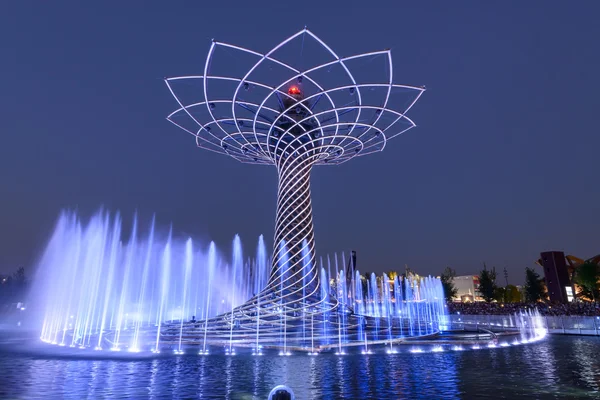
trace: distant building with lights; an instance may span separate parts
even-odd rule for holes
[[[541,257],[538,263],[543,267],[545,280],[549,298],[552,303],[567,303],[573,301],[573,287],[570,279],[565,256],[563,252],[557,251],[549,251],[547,252],[541,252]]]
[[[478,301],[482,301],[483,299],[479,290],[479,276],[475,275],[466,275],[464,276],[457,276],[453,278],[453,283],[457,290],[457,294],[453,299],[454,301],[469,302]]]

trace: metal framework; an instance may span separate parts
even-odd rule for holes
[[[254,330],[272,331],[274,336],[280,335],[280,320],[285,316],[285,328],[294,326],[294,321],[303,321],[302,329],[306,331],[306,320],[310,317],[315,329],[329,318],[327,313],[335,312],[339,305],[335,297],[322,294],[315,253],[310,184],[311,169],[317,165],[339,165],[353,158],[383,150],[389,140],[416,126],[406,114],[424,92],[424,87],[393,84],[393,68],[390,50],[375,51],[342,58],[312,32],[305,28],[286,39],[269,51],[264,53],[213,40],[201,75],[166,78],[165,82],[179,105],[166,119],[194,136],[198,147],[229,156],[245,163],[275,165],[278,171],[279,181],[272,267],[267,287],[253,298],[230,313],[205,322],[215,336],[232,336],[232,327],[241,328],[240,339]],[[282,59],[279,54],[299,40],[303,51],[307,41],[313,41],[326,55],[326,59],[316,65],[305,68]],[[231,75],[211,73],[219,50],[253,59],[248,68]],[[362,79],[353,72],[354,65],[383,58],[384,77],[379,79],[370,75]],[[192,101],[178,92],[179,84],[192,89]],[[360,323],[356,321],[343,329],[355,329]],[[322,79],[333,70],[336,79]]]

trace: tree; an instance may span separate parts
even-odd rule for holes
[[[496,300],[498,302],[505,302],[506,290],[504,287],[496,287],[494,293],[494,300]]]
[[[521,294],[518,289],[515,285],[507,285],[505,291],[505,302],[510,303],[517,303],[521,301]]]
[[[494,299],[499,302],[510,303],[517,303],[521,301],[521,294],[516,286],[512,285],[508,285],[505,287],[496,287],[494,294]]]
[[[482,296],[486,302],[490,302],[494,299],[494,295],[497,291],[496,280],[496,272],[494,267],[490,270],[488,270],[484,262],[484,269],[480,271],[479,278],[479,290]]]
[[[543,279],[533,268],[526,267],[526,275],[524,291],[525,291],[525,297],[528,302],[535,302],[544,300],[546,296],[546,292]]]
[[[575,272],[574,281],[581,289],[580,293],[592,299],[594,302],[598,300],[599,291],[598,282],[600,278],[600,265],[587,261],[578,267]]]
[[[446,301],[452,301],[454,297],[456,297],[458,290],[454,283],[454,279],[456,276],[456,272],[451,267],[447,267],[441,275],[440,279],[443,287],[444,294]]]
[[[527,300],[526,289],[524,286],[522,286],[519,288],[520,300],[521,302],[525,302]]]

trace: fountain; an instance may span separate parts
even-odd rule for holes
[[[136,352],[144,350],[159,352],[163,346],[173,346],[176,353],[182,353],[187,345],[198,344],[202,354],[209,352],[209,346],[220,343],[233,355],[235,346],[248,346],[248,334],[238,332],[246,320],[238,318],[236,307],[258,299],[249,312],[252,316],[252,345],[256,354],[264,347],[280,346],[286,355],[292,348],[305,350],[311,353],[334,347],[341,354],[347,344],[358,341],[367,348],[367,340],[376,341],[378,336],[365,327],[365,321],[382,320],[387,342],[405,337],[409,324],[418,322],[402,318],[404,308],[424,309],[442,301],[440,282],[436,296],[419,302],[413,293],[402,295],[402,300],[395,298],[403,291],[385,289],[385,296],[378,296],[382,289],[374,278],[367,293],[361,288],[347,290],[351,282],[344,269],[339,269],[339,255],[334,255],[335,275],[330,277],[324,267],[319,269],[322,282],[333,282],[331,291],[323,284],[315,301],[291,306],[282,301],[261,303],[256,295],[267,286],[267,260],[264,240],[260,236],[256,256],[249,262],[243,263],[241,239],[235,236],[231,261],[218,252],[213,242],[205,247],[189,238],[174,238],[172,233],[161,235],[153,220],[147,232],[141,232],[135,217],[130,237],[123,242],[121,218],[104,212],[97,213],[85,224],[72,212],[62,212],[40,263],[35,289],[39,303],[44,305],[42,335],[45,341],[59,344]],[[436,331],[443,313],[428,313],[417,323],[430,326]],[[283,258],[280,288],[291,273],[287,259]],[[218,317],[221,321],[220,331],[214,332],[206,321]],[[360,286],[361,274],[357,269],[354,274]],[[333,303],[341,305],[334,310],[329,306]],[[202,320],[195,320],[195,315],[203,315]],[[386,277],[385,286],[391,285]]]
[[[146,233],[139,235],[136,218],[129,241],[123,242],[120,217],[101,212],[92,217],[87,224],[83,224],[73,212],[63,212],[59,218],[52,236],[38,266],[37,285],[33,290],[34,298],[44,305],[42,335],[48,341],[67,345],[89,346],[93,336],[95,348],[127,349],[134,352],[142,348],[143,336],[153,331],[154,342],[153,349],[159,351],[161,330],[165,324],[179,323],[178,352],[184,340],[184,327],[197,315],[212,317],[227,309],[231,310],[256,293],[265,285],[268,265],[264,242],[261,236],[256,259],[244,266],[241,256],[241,243],[238,237],[234,240],[234,251],[240,255],[232,262],[218,256],[215,244],[211,242],[206,249],[194,245],[191,239],[176,239],[170,234],[162,236],[157,232],[153,222]],[[212,285],[216,274],[221,284]]]
[[[310,184],[310,175],[315,166],[337,165],[361,156],[384,150],[389,140],[416,126],[406,115],[424,92],[424,87],[394,84],[390,49],[342,58],[306,27],[264,54],[213,40],[202,75],[164,79],[179,107],[166,118],[195,137],[196,145],[250,164],[275,165],[279,176],[273,249],[270,261],[261,237],[255,257],[244,262],[240,237],[234,238],[231,258],[215,250],[215,245],[159,233],[153,222],[144,232],[135,218],[130,236],[124,242],[120,218],[101,211],[84,225],[73,212],[62,213],[40,265],[39,292],[44,309],[42,341],[86,349],[90,347],[132,352],[169,350],[182,355],[189,347],[204,355],[221,348],[229,356],[247,347],[256,354],[273,349],[283,356],[302,351],[312,355],[329,350],[342,356],[355,347],[367,353],[380,346],[393,355],[400,345],[435,340],[448,324],[441,281],[433,277],[372,275],[363,279],[355,264],[355,253],[346,265],[346,254],[336,254],[316,263]],[[290,42],[306,45],[311,42],[319,48],[319,56],[301,66],[285,61]],[[220,70],[221,50],[240,55],[239,72]],[[375,61],[383,63],[384,76],[357,73],[356,68]],[[522,316],[520,327],[527,341],[542,328],[532,328],[532,316]]]
[[[170,232],[164,235],[155,227],[154,219],[146,232],[141,232],[136,217],[129,238],[124,242],[121,218],[101,211],[84,224],[74,212],[62,212],[39,265],[34,290],[37,302],[43,305],[42,341],[58,345],[86,349],[158,353],[169,349],[176,354],[184,354],[187,348],[195,348],[198,354],[207,355],[221,346],[228,355],[235,355],[237,349],[250,348],[255,355],[262,355],[265,349],[277,349],[282,356],[298,351],[314,355],[328,350],[342,356],[354,347],[364,354],[370,354],[378,347],[386,348],[388,354],[397,353],[399,345],[412,345],[416,339],[429,340],[433,346],[438,335],[448,324],[441,283],[438,278],[411,276],[362,276],[357,268],[340,268],[340,255],[333,254],[333,276],[321,265],[319,274],[322,284],[314,301],[289,306],[284,300],[291,292],[282,289],[283,296],[275,301],[261,301],[260,293],[268,289],[267,259],[264,240],[259,238],[255,256],[248,262],[243,261],[241,240],[237,235],[233,241],[231,257],[223,256],[214,243],[202,244],[187,238],[177,238]],[[532,310],[515,316],[512,322],[517,343],[527,343],[546,334],[542,318]],[[283,257],[279,287],[290,277],[289,260]],[[439,344],[431,351],[444,350]],[[510,345],[507,340],[499,346]]]

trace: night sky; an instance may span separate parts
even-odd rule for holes
[[[397,84],[426,85],[428,89],[409,115],[419,126],[390,142],[383,153],[358,158],[338,167],[317,167],[312,174],[313,205],[318,255],[353,249],[357,250],[359,270],[375,272],[408,267],[422,274],[438,274],[449,264],[460,274],[477,273],[484,263],[508,270],[511,283],[522,283],[524,266],[532,266],[540,251],[559,250],[584,258],[600,253],[600,77],[600,1],[429,2],[359,1],[279,2],[242,1],[150,2],[3,2],[0,6],[0,136],[0,273],[12,272],[21,265],[32,269],[62,208],[72,208],[87,217],[99,209],[119,210],[129,225],[136,210],[143,221],[156,214],[157,224],[166,230],[172,222],[175,234],[215,241],[222,250],[227,250],[235,233],[240,233],[247,252],[254,251],[258,234],[264,234],[271,246],[274,225],[277,175],[274,167],[245,165],[221,155],[197,149],[193,138],[164,119],[177,106],[162,79],[166,76],[201,74],[211,38],[264,52],[306,25],[342,56],[391,47]]]

